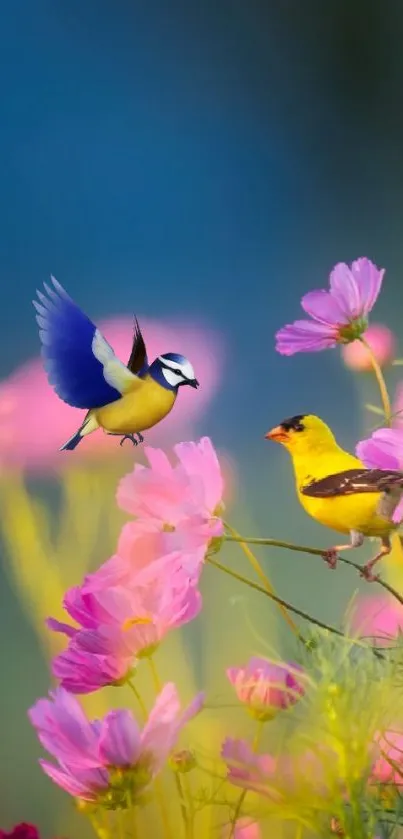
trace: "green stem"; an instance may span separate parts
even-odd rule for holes
[[[185,839],[192,839],[193,833],[192,826],[188,818],[186,805],[184,793],[182,787],[180,778],[178,772],[174,772],[175,778],[175,782],[178,794],[180,805],[181,812],[184,826],[185,835]]]
[[[257,559],[243,539],[240,536],[228,523],[223,522],[225,527],[232,535],[233,540],[239,542],[242,549],[249,561],[252,567],[263,584],[268,594],[273,595],[273,599],[278,605],[281,613],[288,626],[290,627],[295,636],[304,642],[304,639],[302,638],[298,628],[279,598],[277,598],[276,593],[269,579],[262,569],[260,564]]]
[[[158,694],[161,690],[162,686],[161,681],[158,674],[154,660],[152,657],[149,657],[148,660],[151,673],[155,690]]]
[[[226,536],[226,541],[237,541],[246,544],[255,544],[273,546],[290,550],[296,552],[300,552],[312,555],[319,556],[323,559],[326,551],[315,548],[293,544],[288,542],[266,538],[262,538],[234,536]],[[403,596],[401,595],[385,581],[378,578],[375,582],[390,593],[399,603],[403,605]],[[364,566],[339,555],[338,560],[341,564],[349,565],[360,573],[364,570]],[[289,604],[287,608],[291,609]]]
[[[172,839],[172,834],[163,789],[160,778],[156,778],[154,782],[157,800],[164,832],[166,839]],[[142,711],[145,720],[148,716],[145,704],[139,692],[131,680],[127,680],[127,684],[134,694]],[[150,666],[158,685],[159,685],[158,675],[151,659],[149,658]],[[157,694],[161,688],[157,686]]]
[[[127,680],[127,682],[126,683],[133,693],[134,694],[139,705],[142,713],[145,719],[147,718],[147,710],[144,702],[140,694],[135,686],[131,680]]]
[[[384,377],[381,368],[371,347],[364,337],[362,335],[359,339],[362,344],[366,349],[369,356],[372,367],[377,380],[380,391],[385,417],[386,424],[389,426],[391,422],[391,407],[390,400]]]

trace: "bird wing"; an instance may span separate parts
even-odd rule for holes
[[[307,497],[325,498],[363,493],[389,493],[393,490],[403,489],[403,472],[390,470],[370,469],[363,469],[357,468],[330,475],[322,479],[312,481],[300,488],[300,492]]]
[[[148,361],[145,343],[136,316],[134,319],[134,327],[132,351],[127,366],[128,370],[132,373],[138,375],[145,373],[148,368]]]
[[[46,294],[37,291],[39,301],[32,301],[37,312],[36,319],[40,329],[39,334],[42,345],[42,355],[49,382],[61,399],[73,407],[90,409],[100,407],[117,400],[127,391],[135,388],[142,381],[117,358],[112,348],[95,325],[79,308],[56,279],[52,277],[52,288],[44,284]]]

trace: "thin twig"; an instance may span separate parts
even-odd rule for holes
[[[263,587],[240,574],[225,566],[211,557],[207,557],[206,561],[211,565],[226,573],[232,577],[265,595],[274,601],[300,617],[319,627],[344,638],[343,632],[313,617],[274,594],[269,592]]]
[[[282,548],[297,552],[301,552],[315,556],[319,556],[324,560],[325,551],[315,548],[298,545],[284,541],[271,539],[272,538],[238,537],[226,535],[225,538],[228,541],[240,541],[246,544],[253,544],[264,545]],[[403,596],[387,582],[380,578],[376,578],[375,582],[387,591],[403,606]],[[364,572],[365,566],[359,564],[340,555],[337,561],[353,568],[361,574]]]

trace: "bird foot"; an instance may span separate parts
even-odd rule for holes
[[[335,570],[337,566],[338,556],[338,551],[333,548],[328,548],[322,555],[323,559],[331,570]]]
[[[134,434],[127,434],[123,436],[120,442],[120,446],[122,446],[125,440],[128,439],[131,441],[134,446],[136,446],[141,443],[144,442],[144,438],[142,434],[138,433],[137,434],[138,439],[137,440]]]
[[[360,576],[366,580],[368,582],[375,582],[379,581],[380,577],[379,575],[376,575],[372,573],[372,567],[373,567],[371,563],[366,563],[368,564],[364,565],[360,571]]]

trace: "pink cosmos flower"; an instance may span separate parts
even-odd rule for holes
[[[52,630],[66,634],[70,640],[67,649],[54,659],[52,665],[53,674],[61,681],[62,686],[74,693],[88,693],[108,684],[116,684],[128,677],[137,659],[152,653],[170,629],[179,627],[195,618],[201,607],[201,595],[181,565],[181,554],[174,553],[156,559],[141,571],[121,580],[120,584],[110,588],[99,586],[99,580],[95,579],[95,588],[91,590],[91,581],[88,577],[83,586],[73,588],[65,595],[64,606],[69,615],[79,626],[75,626],[50,618],[48,624]]]
[[[271,785],[275,776],[277,766],[276,761],[271,755],[257,755],[246,741],[232,738],[225,738],[220,755],[227,765],[227,778],[232,784],[267,796],[276,800],[280,798],[279,794]]]
[[[121,480],[117,493],[117,501],[120,507],[136,517],[136,521],[128,523],[122,531],[118,552],[127,554],[127,546],[141,534],[153,532],[163,533],[162,540],[165,550],[179,549],[186,553],[193,555],[192,560],[199,570],[210,540],[222,536],[223,524],[220,516],[224,486],[219,462],[210,438],[204,437],[198,442],[181,443],[173,447],[178,461],[173,467],[163,451],[146,447],[145,452],[150,467],[136,465],[133,471]]]
[[[276,336],[276,348],[279,353],[290,356],[298,352],[307,352],[318,351],[353,341],[363,334],[367,328],[367,316],[372,309],[380,292],[385,269],[380,269],[366,257],[355,260],[350,266],[344,263],[337,263],[330,275],[330,291],[323,289],[306,293],[301,301],[302,308],[313,320],[299,320],[280,329]]]
[[[142,731],[129,710],[115,710],[108,713],[101,721],[89,722],[77,700],[61,687],[50,693],[50,699],[41,699],[29,710],[29,717],[38,734],[41,744],[58,762],[58,766],[43,760],[39,761],[45,773],[57,784],[73,796],[84,800],[101,802],[106,795],[110,805],[127,807],[127,785],[129,780],[131,797],[135,799],[146,790],[163,767],[176,743],[182,728],[201,710],[204,700],[204,694],[198,694],[188,707],[181,712],[179,697],[175,685],[168,682],[161,691]]]
[[[361,636],[375,638],[378,644],[384,644],[388,645],[398,634],[403,632],[403,607],[393,598],[389,596],[379,595],[380,596],[362,597],[357,598],[352,617],[352,625],[354,630]]]
[[[222,839],[227,839],[232,835],[233,837],[233,839],[261,839],[262,835],[261,828],[257,822],[246,817],[236,820],[235,829],[232,834],[232,827],[230,824],[224,829]]]
[[[0,384],[0,465],[1,469],[18,468],[43,471],[52,468],[62,468],[72,460],[66,452],[59,452],[60,445],[71,436],[80,423],[83,415],[60,400],[49,385],[43,367],[42,359],[38,358],[25,363]],[[223,347],[219,336],[208,329],[186,324],[165,324],[140,317],[150,359],[179,346],[182,353],[191,358],[201,385],[197,393],[181,393],[174,410],[162,423],[147,432],[147,440],[167,444],[181,435],[190,434],[195,420],[205,411],[219,384],[223,363]],[[122,317],[103,320],[99,325],[103,334],[123,361],[130,356],[133,332],[133,318]],[[74,453],[74,460],[104,456],[127,457],[127,452],[122,454],[116,439],[99,431],[87,437]],[[25,420],[29,412],[29,423]]]
[[[245,740],[227,738],[222,745],[221,755],[227,766],[227,778],[232,784],[264,796],[277,803],[285,802],[290,795],[302,795],[305,788],[310,791],[314,790],[316,795],[325,798],[329,793],[329,787],[324,767],[334,764],[335,768],[335,783],[337,783],[337,756],[328,749],[322,748],[318,745],[314,752],[308,751],[301,754],[290,755],[285,753],[275,758],[268,754],[256,754]],[[341,780],[339,786],[340,795],[347,795]]]
[[[381,367],[391,363],[395,356],[396,350],[396,340],[392,331],[386,326],[379,324],[371,324],[365,332],[363,336],[371,348],[378,362]],[[341,351],[342,357],[346,366],[355,371],[360,372],[372,371],[372,366],[370,356],[367,349],[358,339],[341,347]]]
[[[302,668],[294,664],[277,664],[258,657],[252,657],[247,665],[243,667],[232,667],[227,670],[227,675],[236,692],[238,699],[249,707],[254,716],[263,721],[273,718],[280,709],[285,709],[296,702],[304,692],[303,686],[298,679],[298,674],[302,672]]]
[[[403,470],[403,385],[400,385],[397,390],[393,410],[393,422],[391,428],[381,428],[374,431],[370,437],[358,442],[356,449],[357,456],[367,468],[375,468],[386,470]],[[393,515],[393,521],[398,524],[403,520],[403,499],[397,507]]]

